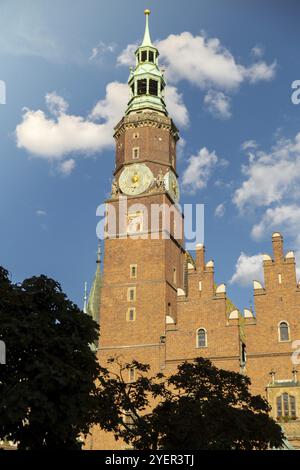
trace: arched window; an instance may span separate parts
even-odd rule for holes
[[[157,96],[158,94],[158,81],[156,80],[150,79],[149,82],[149,93],[152,95]]]
[[[205,329],[203,328],[201,328],[197,330],[197,336],[196,341],[198,349],[199,348],[208,346],[207,345],[207,334]]]
[[[146,94],[147,92],[147,79],[139,79],[137,83],[137,94],[139,95]]]
[[[285,341],[289,341],[290,337],[289,332],[289,326],[287,322],[283,321],[279,323],[279,341],[283,342]]]
[[[277,418],[287,417],[295,419],[296,417],[296,398],[286,392],[276,398]]]

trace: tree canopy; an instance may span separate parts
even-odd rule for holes
[[[67,298],[56,281],[45,276],[33,277],[20,284],[14,284],[10,281],[7,270],[0,268],[0,339],[6,344],[6,365],[0,365],[0,439],[7,439],[17,442],[19,449],[67,448],[74,449],[81,448],[80,435],[88,433],[98,401],[96,382],[99,372],[99,366],[95,355],[90,346],[98,337],[98,325]]]
[[[112,370],[102,369],[101,394],[103,401],[110,410],[109,419],[100,413],[99,422],[103,429],[113,431],[117,439],[121,438],[135,449],[155,449],[176,450],[180,449],[203,450],[242,450],[265,449],[274,447],[279,448],[283,442],[283,436],[280,426],[268,415],[269,407],[267,401],[260,396],[252,396],[249,390],[250,379],[238,373],[219,369],[206,359],[200,357],[191,362],[185,362],[178,366],[178,370],[167,378],[160,374],[153,377],[148,377],[149,367],[135,361],[130,364],[123,364],[116,358],[111,360]],[[137,380],[132,383],[126,383],[129,368],[136,368]]]

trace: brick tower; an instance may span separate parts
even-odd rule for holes
[[[130,99],[124,116],[115,128],[116,154],[116,162],[111,196],[107,202],[107,220],[103,270],[103,284],[101,294],[99,360],[103,365],[110,356],[121,356],[123,361],[136,359],[149,364],[155,373],[164,367],[164,347],[166,316],[177,317],[177,288],[183,286],[184,268],[184,252],[181,233],[182,215],[177,205],[179,194],[176,169],[176,144],[178,140],[178,131],[167,111],[164,99],[164,91],[165,83],[163,74],[158,65],[158,51],[151,41],[148,22],[150,11],[145,9],[146,24],[143,42],[136,52],[136,67],[130,71],[129,81]],[[114,212],[117,216],[116,225],[112,224],[110,217]],[[179,234],[176,238],[174,230]]]

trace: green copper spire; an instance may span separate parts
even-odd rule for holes
[[[164,99],[164,93],[165,83],[163,73],[163,71],[159,69],[158,62],[159,53],[157,49],[152,43],[149,30],[149,20],[150,10],[145,10],[146,22],[144,37],[142,43],[135,52],[136,58],[136,62],[135,69],[131,68],[128,83],[130,88],[131,96],[127,106],[126,115],[135,112],[146,110],[150,110],[162,113],[168,115]]]
[[[146,20],[145,31],[143,41],[141,47],[145,47],[148,46],[153,47],[150,35],[149,26],[149,17],[150,13],[151,13],[149,9],[146,9],[144,12],[146,16]]]
[[[91,288],[86,308],[86,313],[90,315],[97,323],[99,323],[100,315],[100,304],[101,296],[102,280],[102,276],[100,267],[101,259],[101,246],[99,240],[98,246],[96,266],[96,270],[95,274]]]

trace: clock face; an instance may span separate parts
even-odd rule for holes
[[[152,171],[144,164],[133,164],[126,167],[122,172],[119,179],[119,186],[122,192],[127,195],[138,195],[144,192],[149,188],[152,183],[154,179]]]
[[[178,202],[180,197],[180,192],[178,183],[176,175],[171,171],[168,171],[164,177],[164,182],[166,190],[167,190],[174,201]]]

